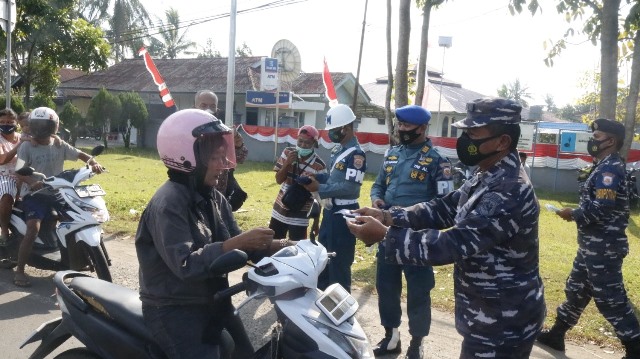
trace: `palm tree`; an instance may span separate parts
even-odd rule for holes
[[[80,0],[78,12],[81,16],[94,25],[105,27],[107,35],[109,36],[111,45],[115,52],[115,58],[116,62],[121,61],[126,55],[128,50],[135,54],[142,43],[142,39],[147,35],[148,27],[152,26],[150,16],[142,4],[141,0]]]
[[[529,90],[528,86],[521,84],[518,78],[514,82],[507,85],[503,84],[501,88],[497,92],[498,96],[516,101],[520,103],[524,107],[528,107],[528,102],[524,99],[533,99],[531,94],[527,91]]]
[[[153,37],[148,51],[157,55],[164,59],[176,59],[181,52],[189,55],[197,54],[195,51],[189,51],[189,49],[194,48],[198,45],[195,42],[187,40],[185,37],[188,28],[180,35],[180,18],[177,10],[172,8],[165,11],[166,21],[166,25],[160,18],[158,20],[163,31],[159,33],[160,39]]]

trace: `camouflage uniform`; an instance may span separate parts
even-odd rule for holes
[[[590,175],[580,190],[580,206],[572,212],[572,216],[577,224],[579,245],[572,269],[565,286],[566,301],[557,308],[557,318],[572,327],[576,325],[581,314],[592,298],[599,310],[615,329],[617,336],[624,342],[640,337],[640,326],[625,291],[621,269],[624,257],[629,253],[628,241],[625,232],[629,217],[628,192],[625,177],[625,165],[618,153],[612,153],[594,166]]]
[[[539,206],[531,184],[521,166],[517,152],[514,150],[485,172],[478,172],[459,189],[441,198],[405,208],[390,208],[393,222],[385,237],[386,260],[400,264],[435,265],[454,264],[454,280],[456,329],[464,338],[461,357],[511,357],[527,357],[544,320],[545,312],[543,288],[538,265],[538,226]]]

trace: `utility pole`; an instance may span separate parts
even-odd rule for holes
[[[364,39],[366,23],[366,19],[368,3],[368,0],[365,0],[365,4],[364,15],[362,24],[362,28],[360,45],[358,63],[357,72],[355,80],[354,94],[353,98],[352,109],[355,114],[357,104],[357,100],[359,91],[359,78],[360,74],[361,62],[363,50]]]
[[[237,0],[231,0],[230,22],[229,41],[228,67],[227,76],[226,98],[225,107],[225,124],[231,128],[233,125],[233,108],[235,96],[235,91],[234,87],[235,79],[235,48],[236,26],[237,4]]]

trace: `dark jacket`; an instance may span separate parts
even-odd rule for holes
[[[218,191],[213,191],[210,197],[204,197],[183,184],[167,181],[156,192],[143,212],[136,235],[135,243],[139,264],[140,298],[144,304],[157,305],[168,305],[203,304],[210,303],[214,294],[221,289],[229,287],[227,277],[213,277],[208,274],[208,268],[212,261],[222,254],[222,242],[241,233],[226,200]]]

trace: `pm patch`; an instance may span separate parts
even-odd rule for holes
[[[495,214],[499,209],[504,202],[500,195],[496,193],[489,193],[481,198],[481,200],[476,210],[480,214],[484,216],[491,216]]]

